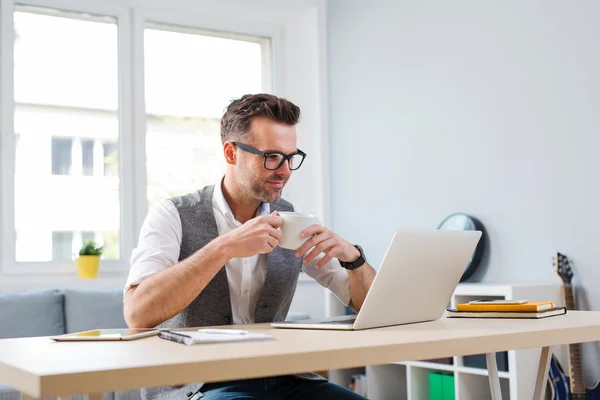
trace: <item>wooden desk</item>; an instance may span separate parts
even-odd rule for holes
[[[0,339],[0,380],[22,392],[25,399],[32,397],[64,396],[74,394],[95,393],[206,381],[218,381],[295,373],[308,371],[381,364],[397,361],[428,359],[460,355],[488,353],[493,362],[490,366],[490,381],[493,391],[498,383],[493,352],[530,348],[543,348],[535,397],[541,399],[545,384],[549,356],[549,346],[600,340],[600,312],[584,311],[570,311],[567,315],[540,320],[509,320],[443,319],[431,322],[353,332],[333,331],[271,329],[268,324],[246,325],[246,329],[273,334],[277,340],[266,342],[187,346],[154,337],[131,342],[54,342],[47,338]],[[492,398],[500,398],[497,390]]]

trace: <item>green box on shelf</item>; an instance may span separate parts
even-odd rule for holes
[[[433,371],[429,373],[429,400],[455,400],[455,390],[454,375],[452,374],[441,372],[433,372]]]
[[[442,383],[442,375],[437,372],[429,372],[429,400],[443,400]]]
[[[455,380],[453,374],[442,374],[442,400],[455,400]]]

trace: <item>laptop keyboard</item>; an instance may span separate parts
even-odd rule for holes
[[[320,322],[320,324],[352,324],[355,322],[356,318],[352,318],[352,319],[343,320],[325,321]]]

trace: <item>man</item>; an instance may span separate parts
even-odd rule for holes
[[[277,247],[281,236],[279,211],[294,211],[293,205],[280,198],[282,192],[293,171],[302,165],[305,154],[296,147],[296,125],[300,116],[300,109],[290,101],[266,94],[244,96],[229,105],[221,121],[223,152],[227,166],[225,176],[218,182],[193,193],[167,200],[152,210],[143,224],[138,245],[131,257],[132,265],[125,289],[124,316],[130,328],[166,327],[173,328],[280,321],[286,317],[301,270],[332,291],[343,302],[356,310],[360,309],[375,275],[373,268],[366,263],[360,247],[352,245],[325,227],[316,224],[307,228],[301,234],[311,238],[295,251]],[[199,383],[176,387],[142,389],[144,399],[225,399],[243,398],[268,399],[362,399],[362,397],[315,374],[296,375],[211,384]]]

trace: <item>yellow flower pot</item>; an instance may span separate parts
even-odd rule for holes
[[[100,260],[100,256],[92,255],[87,255],[83,256],[80,256],[76,259],[78,276],[80,278],[86,279],[93,278],[97,278],[99,269]]]

